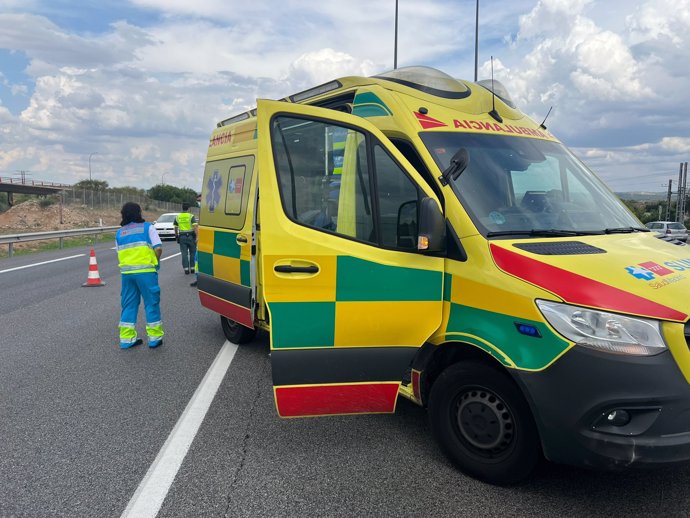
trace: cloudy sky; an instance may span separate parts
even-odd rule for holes
[[[89,156],[92,176],[115,186],[131,185],[146,188],[162,182],[199,190],[209,135],[217,121],[255,106],[255,98],[279,98],[342,75],[373,75],[393,68],[395,0],[316,1],[312,0],[103,0],[0,0],[0,176],[7,177],[28,170],[31,179],[70,183],[89,178]],[[493,54],[495,77],[505,84],[520,108],[540,122],[553,105],[547,126],[615,190],[665,191],[669,177],[677,181],[679,163],[690,159],[690,0],[482,0],[480,7],[479,79],[490,76],[489,59]],[[471,81],[474,75],[474,0],[399,0],[398,66],[427,65]]]

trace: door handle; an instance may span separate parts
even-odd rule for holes
[[[318,266],[313,265],[305,266],[279,265],[274,266],[274,271],[280,273],[311,273],[311,274],[320,272]]]
[[[236,242],[239,244],[244,244],[248,243],[248,241],[247,237],[241,234],[238,234],[236,237]]]

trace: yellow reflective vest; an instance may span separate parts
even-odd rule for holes
[[[191,213],[183,212],[178,215],[176,219],[179,232],[189,232],[193,230],[192,225],[193,227],[192,220],[194,217]]]
[[[149,272],[156,272],[156,267],[158,264],[158,260],[149,237],[149,231],[150,223],[130,223],[119,229],[116,235],[116,245],[120,270],[122,274],[140,273]]]

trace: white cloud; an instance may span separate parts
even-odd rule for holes
[[[344,76],[352,75],[371,76],[376,70],[376,66],[370,60],[359,61],[345,53],[335,51],[329,47],[318,51],[307,53],[300,56],[289,65],[287,75],[282,79],[289,82],[295,90],[300,90]]]
[[[114,25],[115,32],[96,38],[89,38],[66,32],[45,17],[20,13],[0,14],[0,48],[23,51],[29,58],[35,59],[58,66],[75,66],[79,67],[106,66],[132,58],[132,51],[147,39],[144,32],[123,22]]]
[[[532,10],[528,13],[520,17],[519,24],[519,38],[533,38],[545,34],[557,34],[563,32],[568,26],[568,22],[579,17],[587,4],[590,4],[592,0],[539,0]]]
[[[665,137],[661,140],[660,145],[663,150],[669,151],[675,153],[690,153],[690,137]]]
[[[17,51],[29,60],[24,83],[3,71],[3,85],[15,95],[29,95],[28,106],[16,117],[0,104],[0,169],[24,168],[63,176],[66,182],[88,177],[88,154],[95,151],[94,172],[114,185],[130,184],[147,187],[161,181],[191,183],[200,175],[209,135],[216,122],[254,106],[256,97],[279,98],[344,75],[370,75],[393,67],[393,2],[350,1],[345,10],[342,3],[301,0],[226,3],[219,0],[131,0],[126,7],[146,9],[148,24],[122,19],[114,12],[109,26],[99,32],[76,31],[59,25],[45,5],[0,1],[0,48]],[[481,77],[491,74],[486,56],[495,55],[494,76],[505,84],[520,108],[541,122],[550,105],[555,107],[546,125],[613,178],[635,170],[650,170],[680,159],[690,137],[688,80],[690,0],[498,0],[481,10]],[[471,77],[473,58],[474,3],[461,4],[454,0],[428,0],[401,3],[398,65],[434,65],[455,76]]]
[[[690,0],[655,0],[651,2],[647,2],[636,8],[634,13],[626,16],[625,20],[630,32],[632,42],[641,42],[666,38],[673,44],[679,47],[687,41],[687,33],[690,28]]]

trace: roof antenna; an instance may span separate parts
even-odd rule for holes
[[[552,110],[553,106],[551,106],[548,111],[543,121],[540,125],[539,127],[542,129],[546,130],[546,128],[545,123]]]
[[[502,117],[498,113],[496,110],[495,105],[494,81],[493,66],[493,56],[491,56],[491,80],[492,102],[492,109],[488,114],[493,117],[497,122],[502,123],[503,121]]]

